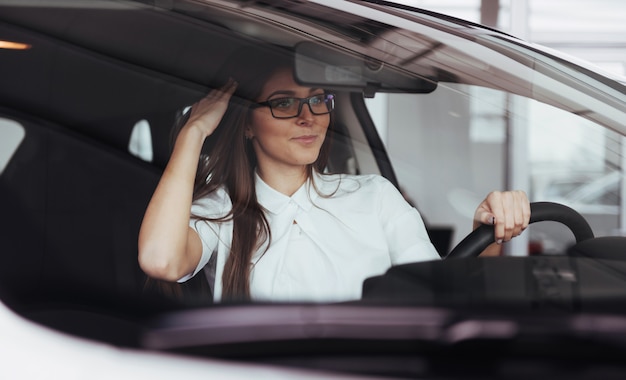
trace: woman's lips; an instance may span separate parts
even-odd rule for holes
[[[315,135],[304,135],[306,136],[301,136],[295,137],[291,140],[304,144],[310,144],[316,141],[317,140],[317,136]]]

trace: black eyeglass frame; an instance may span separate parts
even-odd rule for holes
[[[273,117],[277,119],[288,119],[297,117],[301,114],[303,105],[306,103],[308,106],[312,114],[317,115],[323,115],[331,113],[334,109],[335,93],[325,93],[323,94],[318,94],[305,98],[289,97],[285,97],[270,99],[266,101],[255,103],[259,106],[269,107]],[[271,107],[271,102],[280,101],[286,99],[294,99],[299,102],[298,111],[295,115],[291,116],[277,116],[274,114],[274,110],[272,106]],[[329,110],[325,112],[318,112],[314,111],[310,103],[311,99],[324,95],[324,102]]]

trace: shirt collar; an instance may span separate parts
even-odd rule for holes
[[[309,179],[290,197],[285,195],[274,189],[264,182],[259,175],[255,171],[255,182],[257,199],[260,205],[268,211],[274,214],[280,214],[288,206],[291,201],[295,202],[300,208],[306,211],[309,211],[313,205],[313,203],[319,196],[312,183],[311,179]],[[314,172],[313,177],[318,178],[318,174]],[[316,185],[320,181],[315,181]]]

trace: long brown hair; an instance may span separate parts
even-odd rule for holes
[[[238,87],[230,102],[229,106],[219,125],[213,134],[207,138],[199,161],[194,190],[194,200],[204,197],[222,187],[226,189],[232,202],[232,209],[229,214],[217,219],[203,219],[215,222],[233,221],[233,237],[230,253],[225,263],[222,279],[222,299],[226,301],[250,300],[250,272],[252,254],[266,242],[271,241],[271,232],[262,207],[258,202],[255,190],[255,169],[257,162],[251,141],[245,138],[245,127],[250,119],[251,111],[267,79],[277,70],[286,68],[293,69],[293,56],[291,52],[276,47],[268,48],[251,47],[237,51],[230,57],[217,77],[222,82],[232,78],[238,82]],[[332,115],[330,124],[317,160],[306,168],[309,179],[314,171],[322,172],[326,166],[330,150]]]

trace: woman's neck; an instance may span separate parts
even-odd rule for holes
[[[307,166],[283,168],[280,170],[264,170],[260,165],[257,169],[257,173],[265,183],[277,191],[288,196],[292,196],[305,182],[307,179]]]

